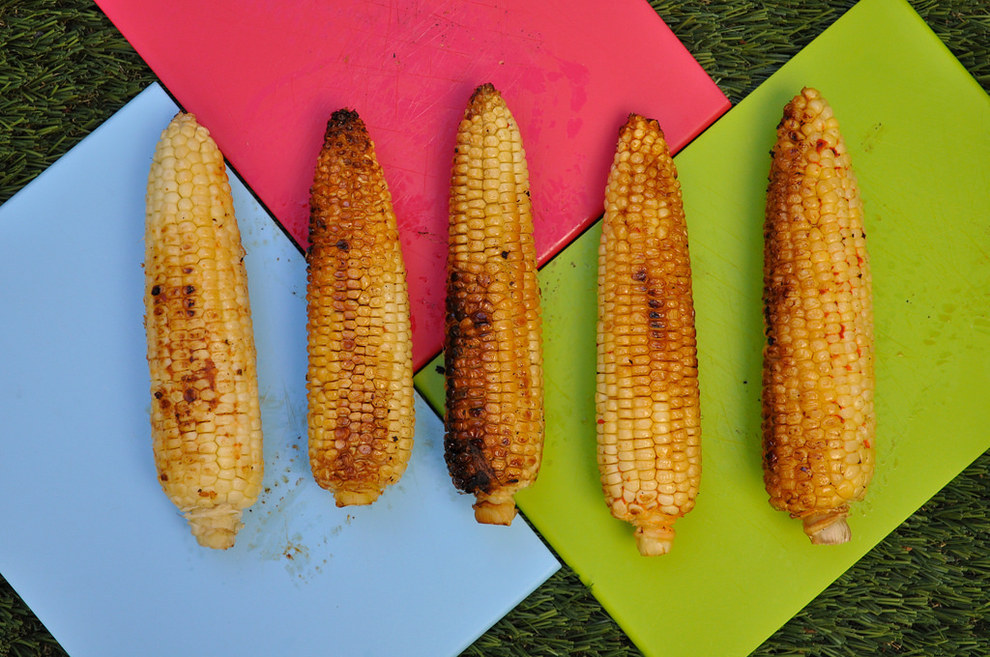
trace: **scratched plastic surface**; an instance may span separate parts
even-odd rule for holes
[[[306,244],[308,191],[325,124],[331,112],[346,105],[357,110],[368,124],[394,198],[407,263],[413,320],[414,358],[417,368],[441,349],[448,188],[455,131],[471,91],[482,82],[493,82],[504,94],[521,128],[529,159],[539,255],[543,263],[601,214],[600,194],[616,132],[629,111],[641,112],[660,120],[674,148],[679,149],[729,107],[723,95],[645,0],[617,0],[604,7],[599,0],[497,0],[468,2],[435,0],[413,3],[348,1],[295,3],[180,0],[150,4],[126,0],[96,0],[178,100],[212,130],[229,161],[299,244]]]

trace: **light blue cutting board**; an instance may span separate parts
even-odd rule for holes
[[[0,571],[73,657],[125,655],[457,655],[560,566],[522,519],[509,528],[480,526],[473,520],[472,498],[455,493],[443,463],[441,420],[417,397],[416,444],[406,475],[372,507],[342,510],[310,479],[305,442],[305,261],[238,179],[231,182],[244,241],[258,351],[266,461],[265,494],[247,514],[235,548],[220,553],[200,548],[156,481],[150,441],[148,377],[142,321],[144,190],[154,144],[177,108],[159,86],[151,86],[0,209],[0,524],[6,533],[0,541]]]

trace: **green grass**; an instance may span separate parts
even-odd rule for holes
[[[94,3],[78,0],[64,2],[0,0],[0,203],[7,199],[108,118],[155,78],[150,70]]]
[[[939,656],[990,655],[990,473],[990,452],[977,461],[755,651],[754,656],[846,657],[853,655]],[[0,203],[11,196],[154,80],[153,74],[95,5],[87,0],[0,0]],[[737,103],[855,3],[848,0],[828,4],[815,0],[690,0],[650,2],[733,103]],[[480,657],[588,655],[593,656],[636,656],[640,654],[571,570],[564,567],[463,653]],[[990,90],[990,11],[983,0],[913,0],[912,5],[986,90]],[[0,656],[64,655],[62,649],[12,589],[0,577]]]

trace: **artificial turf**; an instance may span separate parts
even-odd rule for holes
[[[990,655],[990,453],[986,453],[759,647],[753,656],[846,656],[859,655],[937,656]],[[1,204],[156,79],[154,75],[93,2],[86,0],[0,0],[0,200]],[[650,3],[734,104],[738,102],[853,5],[851,0],[825,4],[818,0],[654,0]],[[573,571],[565,566],[467,649],[464,654],[483,657],[584,655],[593,656],[635,656],[641,654],[604,611]],[[911,4],[985,90],[990,91],[990,9],[984,0],[912,0]],[[0,578],[0,657],[66,654],[5,580]]]

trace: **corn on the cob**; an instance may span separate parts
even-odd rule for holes
[[[458,129],[451,188],[445,332],[446,406],[445,458],[456,488],[476,496],[475,515],[479,523],[509,525],[516,512],[514,494],[534,481],[540,468],[544,433],[541,311],[527,166],[519,129],[500,93],[489,83],[475,89]]]
[[[616,151],[607,184],[598,269],[597,382],[596,388],[597,454],[603,492],[613,515],[635,526],[635,539],[641,555],[648,556],[669,553],[674,535],[673,522],[694,507],[701,476],[700,411],[693,298],[687,230],[677,172],[658,122],[632,113],[620,131]]]
[[[370,504],[403,475],[412,452],[414,427],[414,407],[410,317],[406,278],[396,219],[386,181],[367,128],[356,112],[347,109],[335,111],[329,119],[311,190],[308,263],[308,449],[312,472],[318,485],[333,492],[337,506]]]
[[[179,113],[162,133],[151,165],[146,196],[145,319],[152,398],[151,417],[154,453],[160,484],[171,501],[185,514],[200,545],[222,549],[233,546],[243,510],[254,503],[261,490],[263,472],[262,433],[257,383],[256,356],[242,247],[223,157],[206,129],[191,114]]]
[[[851,534],[845,519],[849,502],[863,498],[874,469],[873,322],[870,267],[866,247],[862,206],[848,152],[831,108],[818,91],[807,87],[786,105],[773,151],[766,206],[764,284],[766,343],[764,354],[762,417],[764,481],[772,506],[803,520],[804,529],[814,544],[830,544],[848,541]]]

